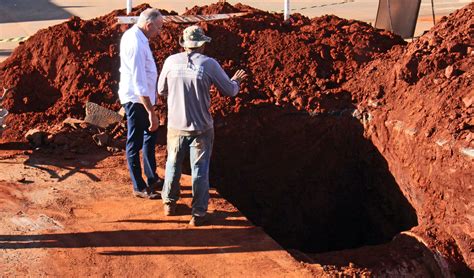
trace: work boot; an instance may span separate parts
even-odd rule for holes
[[[135,197],[149,199],[159,199],[161,197],[160,194],[155,193],[151,192],[149,192],[145,189],[141,191],[133,191],[133,194]]]
[[[209,217],[207,214],[203,216],[195,216],[193,215],[189,223],[190,226],[203,226],[209,223]]]
[[[175,202],[171,202],[169,203],[164,203],[163,207],[164,215],[167,216],[174,216],[176,213],[176,204]]]

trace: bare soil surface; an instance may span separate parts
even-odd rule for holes
[[[254,226],[232,205],[221,197],[215,190],[211,190],[210,212],[212,225],[195,228],[188,225],[190,218],[190,177],[185,175],[182,180],[182,199],[177,207],[178,216],[163,217],[161,201],[133,198],[123,155],[109,156],[106,152],[84,155],[65,155],[61,157],[45,152],[17,151],[2,151],[0,182],[0,248],[1,256],[0,271],[3,277],[77,276],[164,277],[186,276],[195,277],[223,276],[240,277],[256,276],[260,273],[273,277],[310,277],[322,272],[322,268],[315,266],[309,267],[296,261],[260,228]]]

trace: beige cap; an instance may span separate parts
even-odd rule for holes
[[[196,48],[201,47],[204,43],[212,41],[211,40],[211,38],[205,35],[203,30],[199,26],[193,25],[194,26],[190,26],[183,30],[183,36],[181,37],[179,42],[182,47],[189,48]]]

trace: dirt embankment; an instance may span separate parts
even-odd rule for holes
[[[95,102],[105,107],[116,110],[120,108],[117,96],[119,77],[119,62],[118,56],[120,36],[127,27],[116,24],[116,16],[124,15],[124,11],[119,10],[92,20],[83,20],[77,17],[71,17],[67,22],[41,30],[26,41],[18,46],[9,58],[0,64],[0,85],[8,91],[2,105],[6,107],[10,113],[6,123],[9,127],[3,134],[3,141],[20,140],[30,128],[35,127],[47,130],[53,125],[69,117],[84,118],[85,114],[84,105],[87,101]],[[168,14],[167,10],[162,13]]]
[[[396,47],[384,56],[372,61],[358,73],[358,77],[342,86],[358,100],[360,113],[364,121],[366,134],[388,162],[390,170],[404,194],[416,210],[420,226],[412,230],[433,249],[439,250],[444,258],[454,267],[464,268],[460,262],[465,261],[470,268],[474,268],[472,208],[474,197],[472,189],[474,182],[474,50],[474,3],[444,18],[430,31],[405,47]]]
[[[354,71],[378,54],[386,51],[396,44],[404,44],[401,39],[389,33],[375,30],[365,23],[341,19],[334,16],[328,16],[311,20],[300,15],[294,15],[291,25],[283,23],[281,14],[270,14],[241,5],[217,4],[206,8],[192,8],[188,13],[210,13],[232,11],[249,11],[248,15],[240,18],[200,24],[213,39],[207,49],[209,55],[218,59],[230,74],[238,68],[243,68],[250,72],[250,77],[240,96],[235,99],[220,97],[214,92],[212,112],[216,115],[224,115],[250,103],[261,101],[296,106],[300,109],[323,111],[320,107],[325,101],[330,101],[335,97],[327,90],[338,87],[353,76]],[[7,130],[3,135],[8,139],[19,139],[30,128],[36,126],[47,126],[71,116],[80,118],[84,116],[83,104],[89,100],[113,109],[119,109],[117,95],[119,74],[118,43],[126,26],[115,25],[115,17],[124,11],[116,11],[102,17],[86,21],[73,17],[67,22],[40,31],[18,47],[10,57],[0,65],[0,80],[4,88],[11,88],[3,105],[11,112],[7,124],[15,128]],[[184,25],[168,24],[159,38],[151,43],[159,68],[168,55],[181,51],[177,42]],[[341,104],[337,101],[331,101],[334,108]],[[142,4],[135,13],[148,7]]]

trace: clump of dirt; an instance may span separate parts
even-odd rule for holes
[[[431,247],[435,246],[456,271],[466,270],[465,264],[474,269],[474,259],[472,255],[472,222],[468,217],[473,195],[469,188],[474,184],[473,154],[474,150],[474,40],[474,3],[467,6],[444,18],[430,31],[406,47],[396,47],[385,55],[371,62],[357,74],[358,78],[348,82],[343,87],[354,96],[359,104],[359,114],[363,116],[367,137],[371,139],[388,162],[390,168],[398,184],[417,212],[420,224],[416,231]]]

